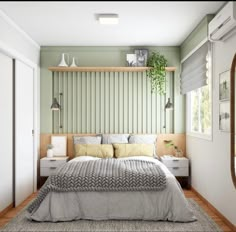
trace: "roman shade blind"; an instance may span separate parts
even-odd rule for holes
[[[208,43],[210,42],[206,42],[198,49],[188,58],[182,63],[181,82],[180,86],[181,88],[181,94],[186,94],[186,93],[201,87],[205,85],[207,85],[207,79],[208,79],[207,75],[208,57],[207,59],[208,53]]]

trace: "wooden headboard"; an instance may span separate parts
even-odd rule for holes
[[[170,148],[166,148],[164,142],[164,140],[172,140],[174,143],[176,145],[183,150],[184,156],[186,155],[186,135],[184,134],[158,134],[157,137],[157,154],[160,156],[167,154],[174,154],[174,151],[172,147]],[[96,135],[94,134],[41,134],[40,137],[40,158],[45,157],[46,155],[47,148],[47,144],[51,144],[51,136],[53,135],[60,136],[67,136],[67,155],[71,158],[69,159],[74,158],[74,154],[73,141],[72,136],[74,135],[85,136],[92,135]]]

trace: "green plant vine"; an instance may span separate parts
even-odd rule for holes
[[[164,95],[165,93],[165,92],[166,72],[165,67],[167,67],[167,61],[165,57],[158,52],[152,52],[151,57],[150,55],[147,61],[147,66],[152,68],[150,68],[147,72],[148,77],[151,79],[151,93],[156,92],[157,92],[161,95]]]

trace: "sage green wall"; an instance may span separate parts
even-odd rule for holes
[[[196,46],[208,36],[208,23],[213,19],[214,15],[210,14],[212,15],[206,15],[197,26],[184,41],[181,45],[180,52],[180,54],[181,60],[187,56]]]
[[[167,123],[167,130],[163,130],[164,120],[163,113],[164,102],[168,97],[170,88],[167,85],[167,94],[166,98],[157,94],[151,95],[150,88],[150,83],[145,73],[129,73],[125,72],[117,73],[66,73],[59,77],[60,73],[55,73],[54,90],[52,90],[52,72],[48,70],[48,67],[58,65],[60,61],[62,53],[68,53],[71,61],[72,57],[75,57],[79,66],[126,66],[126,53],[132,53],[137,47],[50,47],[41,47],[41,102],[41,133],[103,133],[161,133],[170,132],[171,121],[173,113],[167,111],[166,117]],[[185,97],[180,95],[179,86],[179,74],[180,58],[179,47],[142,47],[149,50],[149,54],[153,51],[158,51],[166,57],[168,61],[168,66],[175,66],[177,69],[174,76],[175,90],[175,105],[174,116],[175,126],[174,133],[185,133]],[[63,92],[67,93],[63,97],[64,110],[63,111],[63,129],[59,131],[57,126],[58,124],[58,116],[57,112],[52,113],[50,109],[52,101],[53,94],[58,98],[59,92],[63,82]],[[133,74],[132,81],[128,82],[132,85],[134,96],[134,103],[130,100],[130,104],[135,104],[134,108],[130,110],[129,118],[125,118],[127,106],[126,100],[130,99],[129,93],[126,85],[128,84],[127,80],[132,78],[129,76]],[[87,97],[81,98],[83,102],[79,103],[83,107],[81,112],[75,113],[73,109],[82,92],[77,89],[81,87]],[[105,96],[119,101],[119,108],[115,110],[108,107],[112,105],[104,102]],[[100,86],[97,92],[102,94],[100,99],[96,99],[94,95],[90,96],[89,91],[93,91]],[[99,111],[100,116],[97,120],[93,114],[97,113],[95,105],[99,105],[106,108]],[[117,117],[104,117],[108,110],[112,110],[114,115],[118,113]],[[110,91],[109,84],[115,86],[121,86],[115,91]],[[113,78],[116,78],[117,84],[111,83]],[[167,84],[171,77],[168,73],[167,78]],[[143,93],[145,93],[146,98],[142,100]],[[142,102],[147,102],[141,106],[138,104]],[[97,76],[95,81],[93,76]],[[88,105],[92,110],[88,110]],[[86,89],[90,89],[86,93]]]

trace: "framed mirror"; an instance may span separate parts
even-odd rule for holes
[[[230,139],[231,163],[231,173],[233,182],[236,188],[236,159],[235,148],[236,144],[235,125],[235,101],[235,88],[236,90],[235,82],[236,74],[235,76],[236,68],[236,55],[235,53],[232,63],[230,73],[230,80],[231,84],[230,89],[230,112],[231,116],[230,125]]]

